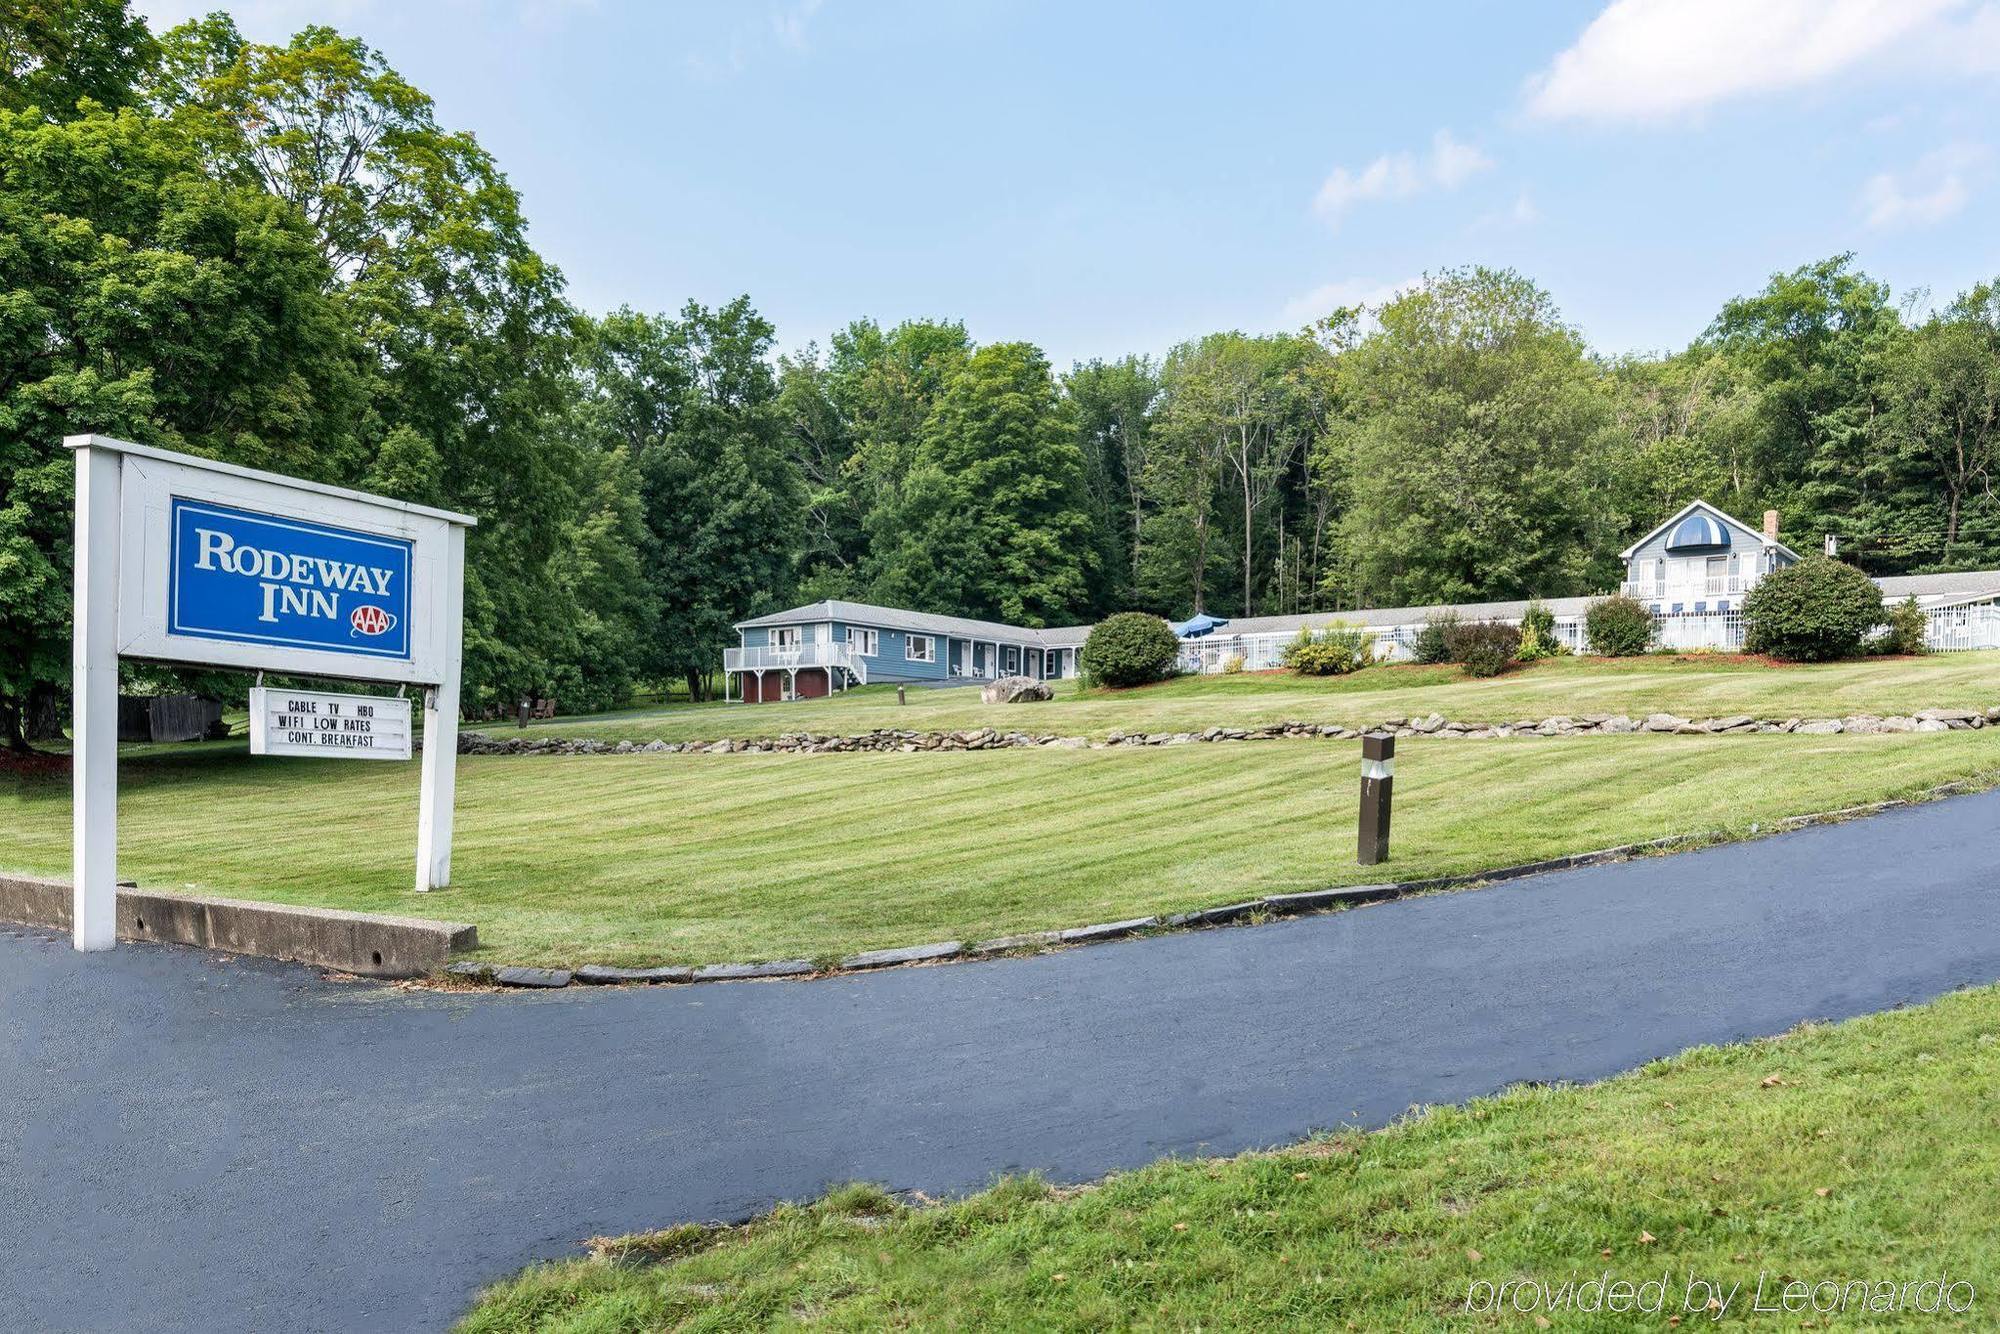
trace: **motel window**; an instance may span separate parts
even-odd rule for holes
[[[875,656],[878,652],[878,631],[871,629],[849,627],[846,632],[847,644],[852,651],[864,656]]]
[[[774,627],[769,633],[771,647],[775,649],[783,649],[798,648],[800,641],[800,629],[795,627]]]
[[[934,662],[934,640],[930,636],[908,635],[905,644],[905,657],[908,662]]]
[[[1654,585],[1657,594],[1664,594],[1666,583],[1666,559],[1658,558],[1652,562],[1654,574]]]

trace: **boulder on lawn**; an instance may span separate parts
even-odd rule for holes
[[[1015,675],[1000,678],[982,687],[982,698],[985,703],[1012,703],[1052,700],[1052,691],[1047,683],[1028,676]]]

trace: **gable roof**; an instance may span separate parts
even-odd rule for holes
[[[1081,644],[1089,633],[1090,626],[1064,627],[1046,630],[828,598],[818,602],[737,622],[734,628],[742,629],[808,622],[838,622],[924,634],[1006,642],[1041,647],[1068,647]]]
[[[1878,577],[1873,581],[1882,589],[1885,601],[1915,597],[1922,603],[1933,605],[1951,605],[1958,602],[1977,601],[2000,595],[2000,571],[1963,572]]]
[[[1660,534],[1669,530],[1691,515],[1704,512],[1748,535],[1762,545],[1766,540],[1761,530],[1753,528],[1702,499],[1696,499],[1638,539],[1619,554],[1620,560],[1629,560],[1634,552]],[[1773,546],[1795,560],[1799,559],[1798,554],[1782,542],[1775,542]]]

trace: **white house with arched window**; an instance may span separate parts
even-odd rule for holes
[[[1659,616],[1722,615],[1741,610],[1743,596],[1766,574],[1796,562],[1799,556],[1778,539],[1778,512],[1766,511],[1761,533],[1706,502],[1697,499],[1620,553],[1628,571],[1622,592],[1644,603]]]

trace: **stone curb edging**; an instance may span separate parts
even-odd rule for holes
[[[1354,739],[1370,731],[1409,736],[1473,739],[1591,735],[1666,734],[1691,735],[1929,733],[2000,726],[2000,705],[1986,709],[1927,708],[1910,715],[1861,714],[1819,718],[1761,718],[1742,714],[1694,720],[1665,712],[1636,717],[1620,714],[1586,713],[1500,723],[1449,720],[1436,713],[1421,717],[1393,716],[1360,728],[1289,720],[1250,728],[1213,726],[1199,732],[1111,732],[1100,742],[1084,737],[983,728],[955,731],[884,729],[849,735],[796,732],[768,738],[633,742],[553,737],[498,737],[472,730],[459,734],[461,755],[537,755],[918,752],[1040,748],[1086,749],[1288,739]]]
[[[886,968],[956,960],[971,960],[1072,945],[1101,943],[1156,930],[1204,929],[1262,917],[1273,918],[1307,915],[1620,861],[1683,846],[1698,846],[1726,837],[1727,831],[1709,829],[1471,873],[1279,894],[1175,914],[1010,935],[971,943],[950,941],[859,952],[824,968],[806,960],[625,969],[590,963],[573,970],[530,968],[462,961],[443,970],[453,980],[507,987],[552,988],[570,983],[619,984],[681,983],[731,980],[825,978]],[[1776,819],[1769,827],[1752,824],[1750,838],[1871,815],[1940,798],[1984,790],[2000,780],[1998,772],[1934,786],[1916,796]]]

